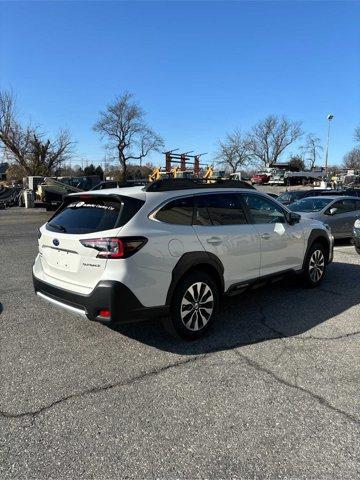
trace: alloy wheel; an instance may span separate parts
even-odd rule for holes
[[[323,275],[324,273],[325,265],[325,261],[323,253],[321,250],[315,250],[312,254],[310,258],[309,267],[309,273],[311,280],[315,283],[319,281]]]
[[[213,313],[214,307],[214,296],[210,287],[205,282],[196,282],[188,288],[183,296],[181,304],[181,320],[186,328],[192,331],[198,331],[205,327],[205,326],[209,321]]]

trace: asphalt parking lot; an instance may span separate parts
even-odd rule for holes
[[[156,322],[124,326],[116,331],[76,317],[41,302],[32,294],[31,267],[37,248],[37,229],[50,215],[44,211],[13,208],[0,212],[0,307],[1,377],[0,414],[0,478],[72,479],[83,478],[109,479],[118,478],[278,478],[355,479],[360,475],[360,258],[351,246],[337,246],[334,261],[322,286],[314,290],[305,290],[292,280],[247,293],[226,303],[211,334],[196,343],[184,343],[170,338]]]

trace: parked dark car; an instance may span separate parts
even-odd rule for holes
[[[349,196],[360,197],[360,189],[344,189],[340,190],[328,189],[313,189],[309,190],[297,190],[284,192],[276,199],[285,205],[289,205],[298,200],[309,197],[328,196]]]
[[[321,194],[323,190],[294,190],[292,191],[288,191],[281,193],[277,199],[278,201],[285,205],[289,205],[303,198],[309,197],[311,196],[312,197],[321,195]]]
[[[268,195],[272,197],[273,198],[278,199],[279,195],[278,195],[274,193],[266,192],[267,194]]]
[[[331,196],[335,195],[348,196],[360,197],[360,189],[342,189],[340,190],[322,190],[320,195],[331,195]]]

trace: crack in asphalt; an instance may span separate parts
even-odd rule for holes
[[[290,359],[293,359],[292,365],[296,366],[295,367],[294,376],[295,384],[298,385],[299,367],[295,357],[290,346],[287,344],[286,340],[287,336],[279,330],[276,329],[267,323],[267,318],[262,305],[260,304],[259,309],[261,317],[259,321],[264,326],[277,335],[281,341],[283,346],[283,350],[277,358],[277,362],[282,356],[285,352],[289,355]]]
[[[261,304],[259,307],[259,310],[261,317],[259,320],[260,323],[271,331],[277,335],[277,338],[282,339],[287,338],[285,334],[279,330],[272,326],[267,323],[267,319],[266,315],[264,311],[264,308]]]
[[[16,414],[6,411],[0,410],[0,416],[12,419],[16,419],[30,416],[34,417],[50,409],[55,406],[72,399],[80,398],[84,396],[98,393],[119,387],[123,387],[152,376],[157,375],[169,369],[184,365],[198,360],[205,357],[208,354],[203,354],[184,360],[138,375],[127,380],[108,384],[106,385],[94,387],[80,392],[71,394],[60,398],[51,403],[36,410],[23,412]]]
[[[317,289],[326,293],[329,293],[336,296],[343,296],[346,294],[338,292],[334,290],[321,287]]]
[[[322,405],[346,418],[348,420],[356,424],[356,425],[360,425],[360,420],[356,417],[349,413],[333,405],[327,400],[323,397],[297,384],[292,383],[279,376],[271,370],[260,364],[237,350],[234,350],[233,353],[242,358],[246,363],[248,365],[259,371],[268,375],[278,382],[290,388],[295,389],[310,396],[317,401]]]
[[[36,410],[17,413],[12,413],[4,410],[0,410],[0,417],[15,419],[21,418],[29,416],[34,417],[50,409],[55,406],[72,399],[80,398],[84,396],[93,394],[119,387],[127,386],[138,381],[144,380],[148,377],[155,376],[162,373],[167,370],[198,361],[212,354],[218,353],[220,351],[226,351],[245,346],[264,342],[264,341],[277,339],[279,337],[273,337],[265,336],[253,341],[243,342],[237,342],[231,345],[216,347],[204,353],[160,368],[152,370],[128,379],[128,380],[112,383],[107,385],[94,387],[89,389],[86,389],[81,392],[70,394],[60,398],[47,405],[43,406]]]
[[[297,340],[329,340],[329,341],[342,339],[358,335],[360,334],[360,331],[350,332],[336,336],[329,337],[321,336],[308,335],[302,336],[298,335],[294,336],[289,336],[277,329],[267,323],[267,318],[264,312],[264,307],[259,305],[259,309],[261,316],[259,322],[264,326],[277,335],[279,339],[283,340],[289,338]]]
[[[347,416],[353,421],[359,422],[356,418],[344,411],[339,410],[334,407],[322,397],[298,385],[298,367],[295,375],[295,385],[289,382],[280,378],[273,372],[265,368],[236,351],[235,349],[264,342],[264,341],[281,340],[284,348],[280,356],[286,351],[293,359],[297,366],[290,347],[286,343],[287,338],[303,341],[304,340],[336,340],[360,334],[360,331],[350,333],[335,337],[295,336],[289,337],[267,323],[267,319],[262,306],[259,307],[261,318],[257,321],[275,334],[274,336],[269,336],[261,337],[253,341],[239,342],[229,345],[215,347],[202,354],[173,363],[160,368],[149,371],[133,377],[126,380],[95,387],[61,397],[47,405],[34,410],[17,413],[13,413],[4,410],[0,410],[0,417],[11,419],[17,419],[27,417],[35,417],[66,401],[109,390],[114,388],[127,386],[150,377],[160,374],[170,369],[174,368],[195,362],[220,351],[225,351],[232,350],[238,355],[253,363],[253,366],[259,365],[259,371],[261,369],[279,381],[290,387],[299,389],[311,395],[319,400],[323,404],[327,405],[334,410]]]
[[[310,340],[327,340],[331,341],[333,340],[337,340],[350,337],[355,336],[360,334],[360,331],[355,331],[357,332],[351,332],[337,336],[333,337],[327,337],[308,335],[309,336],[298,337],[299,339]]]

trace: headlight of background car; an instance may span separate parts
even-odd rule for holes
[[[360,219],[357,219],[354,224],[354,228],[359,229],[360,229]]]

